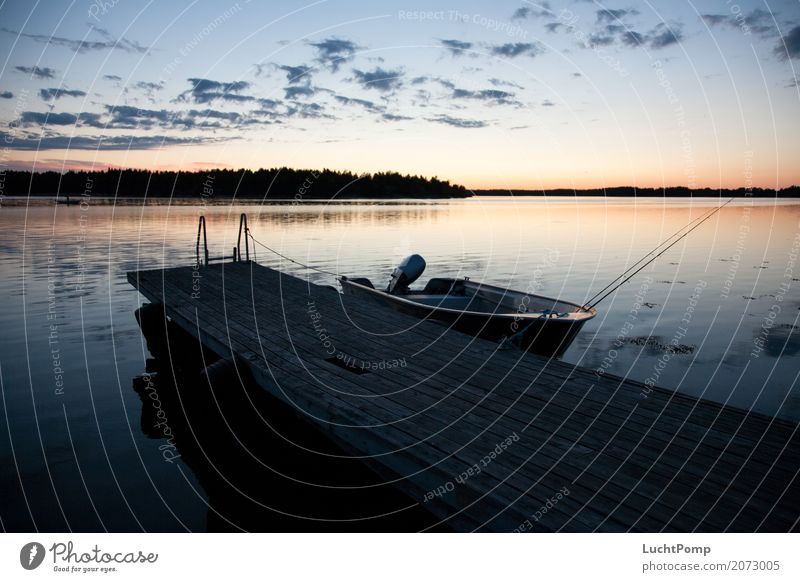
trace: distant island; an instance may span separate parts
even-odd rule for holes
[[[716,189],[704,188],[692,189],[685,187],[650,188],[624,187],[613,187],[601,189],[560,189],[538,190],[502,190],[498,189],[472,190],[473,194],[477,196],[537,196],[598,197],[712,197],[729,198],[733,197],[772,198],[800,198],[800,186],[795,185],[779,190],[764,189],[760,188]]]
[[[216,169],[190,172],[154,171],[135,169],[111,169],[100,171],[36,172],[11,170],[0,172],[5,196],[63,197],[68,196],[97,196],[141,199],[148,198],[164,199],[171,198],[192,199],[305,200],[360,199],[442,199],[478,196],[653,197],[711,197],[800,198],[800,186],[792,186],[779,190],[757,188],[747,189],[691,189],[684,187],[651,188],[617,187],[598,189],[503,190],[499,189],[471,190],[445,180],[387,172],[356,174],[348,171],[296,169],[283,167],[257,170]]]

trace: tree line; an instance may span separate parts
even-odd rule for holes
[[[102,171],[35,172],[10,170],[2,173],[4,194],[10,196],[79,196],[84,195],[135,198],[198,198],[301,199],[404,198],[443,198],[464,197],[472,195],[462,186],[438,179],[388,172],[356,174],[348,171],[291,169],[286,167],[254,170],[215,169],[195,172],[153,171],[130,169],[109,169]]]

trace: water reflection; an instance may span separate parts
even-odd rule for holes
[[[75,206],[6,206],[0,208],[0,371],[5,415],[0,415],[0,512],[6,529],[152,531],[203,530],[209,523],[205,486],[220,514],[236,516],[229,521],[263,528],[277,518],[272,510],[248,522],[249,503],[225,509],[225,482],[212,469],[230,453],[242,468],[255,461],[237,447],[224,422],[251,399],[269,422],[290,432],[288,415],[267,416],[280,408],[239,385],[218,391],[226,402],[218,407],[196,375],[172,379],[158,370],[170,416],[177,416],[184,435],[203,430],[203,449],[186,454],[200,478],[181,461],[171,464],[162,460],[163,439],[153,439],[140,430],[143,403],[129,381],[144,370],[149,354],[131,314],[142,300],[126,281],[126,271],[193,264],[198,214],[206,214],[211,254],[228,254],[237,241],[239,212],[248,212],[254,236],[282,253],[319,267],[385,284],[393,267],[406,255],[418,251],[429,265],[421,283],[433,276],[468,277],[521,290],[533,285],[540,294],[577,301],[586,299],[661,240],[718,202],[713,200],[494,199],[423,202],[301,204],[121,206],[94,200],[87,211]],[[800,353],[798,336],[800,221],[800,201],[738,201],[723,210],[604,303],[564,356],[566,361],[643,381],[658,374],[658,384],[691,394],[800,421],[800,403],[796,382]],[[280,442],[258,443],[267,431],[255,412],[247,412],[240,429],[264,463],[289,454]],[[331,278],[257,250],[257,260],[321,284],[334,284]],[[251,469],[266,485],[259,500],[268,507],[290,487],[254,465]],[[63,394],[56,393],[52,349],[58,347],[64,385]],[[213,451],[214,465],[200,466],[206,450]],[[690,301],[701,281],[705,284],[690,314]],[[319,461],[307,458],[297,471],[307,471]],[[674,342],[693,349],[664,350]],[[52,345],[52,324],[57,325],[57,345]],[[182,402],[194,415],[182,419]],[[214,516],[211,527],[227,527]],[[38,500],[28,511],[26,496]]]

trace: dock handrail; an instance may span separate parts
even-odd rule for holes
[[[208,266],[210,262],[217,261],[223,261],[232,259],[235,263],[237,259],[238,248],[234,247],[232,254],[232,256],[209,256],[207,237],[206,221],[204,215],[200,215],[199,219],[196,246],[196,265],[201,266]],[[203,247],[203,259],[201,262],[200,245],[201,237],[202,235]]]
[[[203,264],[208,265],[209,261],[208,248],[207,241],[206,224],[204,215],[200,215],[199,220],[196,247],[196,264],[199,265]],[[200,243],[201,231],[203,236],[204,256],[204,263],[201,263],[200,258]]]
[[[250,235],[246,213],[241,213],[240,218],[239,230],[237,243],[235,260],[241,261],[241,246],[242,236],[244,232],[245,248],[245,261],[249,263],[249,241],[248,239]]]

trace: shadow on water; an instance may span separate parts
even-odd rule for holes
[[[262,390],[231,363],[202,348],[197,341],[170,323],[164,324],[163,314],[158,306],[146,306],[136,313],[153,359],[147,361],[147,372],[133,379],[133,387],[142,401],[141,430],[148,437],[162,441],[158,448],[166,462],[181,463],[193,472],[207,495],[207,527],[208,531],[417,531],[434,525],[438,520],[358,460],[353,459],[283,403]]]

